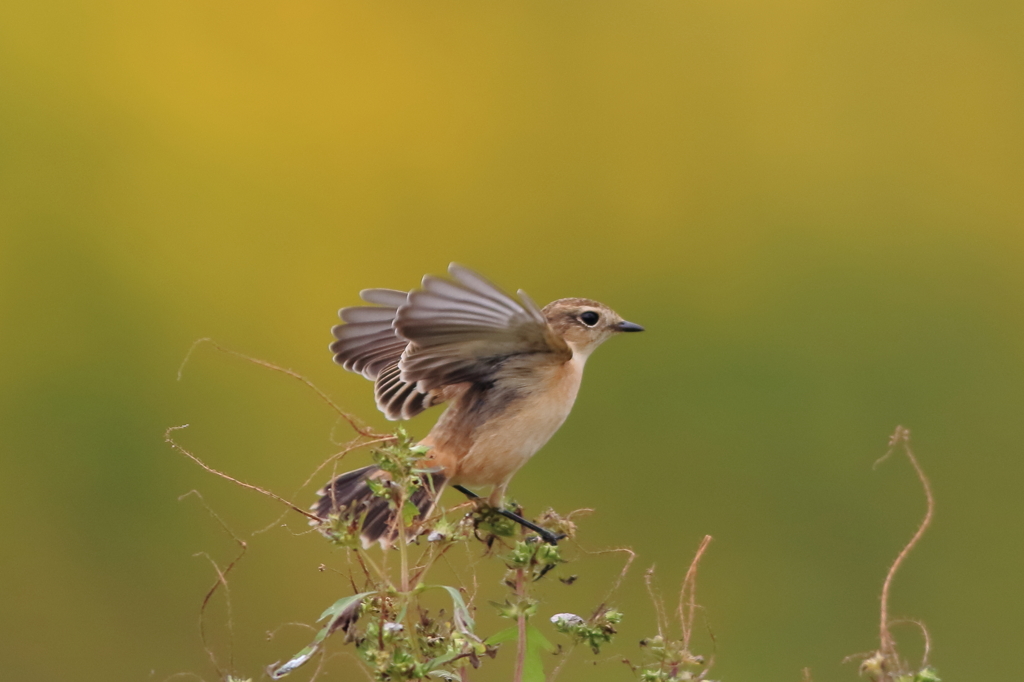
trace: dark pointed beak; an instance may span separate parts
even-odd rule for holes
[[[615,330],[622,332],[636,332],[645,331],[644,327],[634,323],[626,321],[622,321],[616,325]]]

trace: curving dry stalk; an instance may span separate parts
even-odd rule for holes
[[[924,490],[927,502],[926,512],[916,532],[900,552],[890,568],[883,584],[880,611],[880,652],[885,659],[896,662],[895,643],[889,628],[889,620],[888,607],[890,591],[896,572],[919,541],[930,524],[934,513],[935,502],[930,483],[914,454],[910,446],[910,431],[904,427],[898,426],[889,441],[889,451],[875,462],[875,467],[888,458],[897,447],[901,446],[913,467]]]
[[[341,409],[331,398],[312,382],[302,375],[294,371],[274,364],[268,361],[250,356],[221,345],[211,338],[203,337],[194,341],[178,369],[177,378],[181,382],[184,369],[197,347],[205,343],[212,346],[220,352],[240,358],[256,365],[282,373],[301,382],[313,391],[343,419],[361,436],[374,439],[380,438],[383,434],[379,434],[362,425],[358,419],[349,413]]]
[[[228,667],[234,671],[234,626],[231,596],[227,576],[243,558],[248,548],[247,543],[239,538],[226,523],[208,504],[197,490],[192,490],[178,497],[179,502],[191,496],[196,497],[212,517],[240,548],[238,555],[224,569],[206,552],[197,552],[194,556],[207,558],[217,575],[217,580],[205,595],[200,608],[199,617],[200,636],[204,649],[220,679],[229,679],[230,675],[222,670],[208,638],[206,628],[206,610],[218,589],[223,588],[227,613],[227,627],[229,634],[229,658]]]
[[[924,625],[917,621],[889,621],[889,597],[896,573],[930,525],[934,514],[935,502],[930,483],[910,447],[910,430],[898,425],[889,440],[887,452],[874,463],[876,467],[892,455],[898,448],[902,448],[915,471],[925,493],[927,503],[925,515],[914,534],[897,556],[890,568],[884,581],[880,600],[879,649],[871,653],[847,658],[862,658],[860,673],[877,682],[896,679],[912,679],[916,682],[937,680],[933,670],[928,667],[928,656],[930,652],[930,639]],[[910,622],[917,625],[923,632],[925,641],[925,650],[919,670],[913,673],[899,657],[890,626],[901,622]]]
[[[317,524],[321,522],[320,518],[302,509],[286,499],[270,491],[258,486],[244,482],[224,472],[218,470],[208,465],[175,441],[171,436],[172,432],[187,428],[188,424],[171,427],[165,431],[165,441],[174,449],[187,457],[206,471],[232,482],[244,488],[258,492],[287,506],[292,510],[306,517]]]
[[[681,636],[677,640],[668,635],[669,625],[665,604],[654,583],[654,565],[645,572],[645,584],[655,610],[658,636],[641,640],[640,646],[645,648],[645,656],[654,661],[636,667],[624,660],[636,672],[640,673],[641,679],[659,682],[679,682],[683,680],[704,680],[714,662],[714,655],[706,662],[704,657],[690,652],[690,641],[693,631],[693,622],[699,606],[696,602],[696,577],[699,564],[712,538],[707,534],[699,546],[682,582],[677,610]]]
[[[693,625],[693,621],[697,607],[695,596],[696,586],[696,574],[699,563],[713,536],[706,534],[700,545],[683,580],[679,598],[678,613],[682,634],[683,649],[688,651]]]

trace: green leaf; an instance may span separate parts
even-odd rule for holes
[[[410,500],[406,500],[403,506],[403,523],[407,526],[411,525],[416,516],[419,512],[419,509]]]
[[[435,669],[448,663],[462,655],[460,651],[453,651],[429,660],[424,668],[431,671],[430,675],[440,674],[447,675],[452,673],[445,671],[439,671]]]
[[[280,679],[304,664],[318,651],[322,643],[334,628],[338,620],[345,611],[354,604],[361,602],[366,597],[376,593],[374,592],[365,592],[340,599],[322,613],[317,622],[327,620],[327,622],[316,635],[312,643],[303,649],[282,665],[270,669],[269,673],[272,679]]]
[[[517,626],[514,625],[496,633],[485,640],[485,643],[489,645],[495,645],[510,641],[517,640],[518,632]]]
[[[550,653],[554,652],[556,648],[543,634],[538,628],[532,625],[527,625],[527,632],[528,644],[535,646],[544,651]]]
[[[555,651],[555,647],[547,640],[540,630],[531,625],[527,625],[527,649],[524,664],[524,671],[523,682],[545,682],[545,677],[542,653]]]
[[[545,682],[545,677],[542,652],[553,652],[556,648],[546,638],[541,631],[532,625],[528,625],[526,631],[527,636],[526,649],[524,659],[523,682]],[[518,626],[512,626],[492,635],[484,641],[489,645],[495,645],[510,641],[518,641]]]
[[[462,682],[462,678],[457,672],[451,671],[436,671],[428,672],[428,676],[440,678],[448,682]]]
[[[440,588],[446,590],[452,598],[454,609],[454,622],[457,629],[461,632],[475,637],[474,633],[475,623],[458,589],[450,586],[442,585],[435,585],[431,586],[424,586],[424,589]]]

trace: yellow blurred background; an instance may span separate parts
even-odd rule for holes
[[[337,308],[355,303],[363,287],[409,288],[455,259],[542,303],[565,296],[595,297],[649,330],[611,341],[592,358],[575,412],[549,445],[518,475],[510,492],[531,511],[593,507],[580,532],[586,548],[631,545],[640,556],[616,601],[626,614],[616,652],[640,660],[636,642],[656,629],[641,573],[654,562],[665,594],[672,595],[702,535],[714,535],[697,587],[716,640],[715,680],[797,680],[808,665],[818,681],[856,678],[842,657],[877,647],[878,596],[885,571],[922,516],[924,499],[905,459],[871,469],[897,423],[908,426],[939,501],[934,526],[895,581],[893,613],[924,620],[932,635],[933,661],[944,679],[1014,679],[1022,637],[1024,485],[1024,10],[1019,2],[788,2],[631,0],[627,2],[14,2],[0,4],[0,464],[0,680],[161,680],[186,671],[215,679],[198,639],[198,607],[215,574],[201,551],[225,565],[237,548],[194,498],[176,498],[196,488],[250,548],[232,578],[235,671],[258,678],[264,666],[293,654],[310,636],[294,627],[267,641],[265,633],[288,621],[310,622],[349,586],[318,563],[345,564],[321,539],[279,528],[252,536],[278,516],[279,507],[202,472],[162,443],[166,427],[189,423],[179,440],[212,465],[289,496],[346,434],[329,410],[298,383],[205,348],[194,354],[179,383],[175,373],[193,341],[202,336],[301,372],[376,427],[386,428],[367,382],[334,366],[326,349]],[[581,559],[574,587],[546,587],[551,609],[584,611],[601,598],[618,569],[617,559]],[[560,680],[632,680],[624,664],[577,653]],[[228,657],[219,601],[210,621],[222,661]],[[359,679],[349,659],[332,660],[329,679]],[[906,627],[896,637],[916,656],[920,636]],[[510,679],[500,664],[480,680]],[[425,434],[433,415],[409,424]]]

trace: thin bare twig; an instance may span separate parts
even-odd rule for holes
[[[309,682],[314,682],[329,661],[336,658],[346,658],[355,662],[357,668],[369,682],[374,682],[374,679],[368,670],[362,665],[358,665],[363,662],[355,655],[349,652],[340,651],[328,654],[325,652],[321,658],[321,664],[317,669],[314,675]]]
[[[164,678],[162,682],[169,682],[174,679],[178,678],[187,677],[191,676],[200,682],[205,682],[205,678],[196,673],[189,671],[180,672],[174,673],[165,678]]]
[[[596,552],[593,554],[616,553],[622,552],[628,555],[622,569],[607,593],[603,602],[607,603],[622,584],[637,555],[632,549],[624,547],[613,548]]]
[[[287,506],[296,512],[319,524],[322,520],[318,517],[298,507],[289,501],[272,492],[258,486],[244,482],[209,466],[193,454],[173,440],[170,434],[174,431],[187,428],[188,424],[168,428],[165,432],[165,441],[176,450],[187,457],[207,471],[232,482],[240,486],[263,494]]]
[[[280,624],[265,634],[268,641],[274,638],[280,631],[286,627],[296,627],[308,630],[315,633],[317,628],[306,623],[294,621],[292,622],[285,622]]]
[[[889,628],[888,604],[891,586],[897,570],[921,538],[931,522],[935,505],[933,494],[929,481],[914,455],[910,446],[910,431],[904,427],[898,426],[889,441],[889,450],[875,462],[875,466],[887,459],[898,446],[902,445],[904,451],[911,463],[923,487],[927,501],[927,509],[924,518],[913,536],[900,552],[890,568],[883,585],[880,610],[880,654],[896,662],[895,643]]]
[[[890,622],[890,625],[909,624],[917,626],[922,634],[924,645],[924,649],[921,664],[922,669],[928,667],[928,660],[930,655],[931,645],[930,635],[926,627],[923,622],[913,619],[898,619]]]
[[[682,585],[679,598],[678,615],[681,627],[683,648],[689,652],[689,644],[692,631],[693,621],[697,607],[695,598],[696,584],[696,576],[698,565],[707,547],[712,539],[711,535],[706,535],[703,539],[685,576]]]
[[[220,525],[225,532],[239,545],[240,549],[239,553],[223,571],[213,558],[206,552],[197,553],[193,556],[204,556],[211,564],[217,574],[217,580],[205,595],[200,609],[199,620],[200,637],[205,650],[220,678],[225,679],[226,675],[221,669],[207,637],[205,622],[205,612],[216,591],[223,585],[227,612],[227,626],[229,634],[229,668],[234,671],[233,644],[234,636],[232,603],[230,596],[230,590],[227,579],[227,574],[240,562],[247,550],[247,544],[234,533],[220,516],[216,514],[197,490],[193,490],[178,497],[179,501],[193,495],[198,498],[205,509]]]
[[[198,346],[204,343],[211,345],[219,351],[245,360],[258,365],[287,375],[303,383],[312,390],[357,432],[364,437],[377,438],[381,435],[362,425],[355,417],[341,409],[331,398],[308,379],[295,371],[282,367],[261,359],[249,356],[221,345],[208,336],[197,340],[193,343],[179,367],[177,377],[180,382],[185,366]]]
[[[318,465],[302,484],[297,488],[293,495],[297,495],[313,481],[314,477],[329,464],[335,464],[352,451],[365,447],[380,443],[393,442],[397,438],[391,434],[374,440],[364,441],[357,439],[347,444],[344,449],[330,456]],[[287,510],[269,524],[253,532],[253,535],[263,533],[279,525],[287,513]],[[329,480],[333,481],[338,473],[333,469]],[[328,485],[333,495],[334,490]]]
[[[321,650],[317,656],[318,660],[317,666],[308,682],[314,682],[321,674],[330,658],[340,655],[352,656],[349,654],[336,654],[333,656],[328,656],[325,650]],[[316,632],[317,628],[305,623],[297,622],[287,622],[279,625],[271,631],[268,631],[266,637],[268,641],[274,638],[280,630],[286,627],[294,626]],[[266,667],[268,671],[274,669],[278,664],[276,662]]]
[[[846,664],[854,661],[867,659],[878,654],[878,652],[874,650],[870,651],[857,653],[848,655],[843,658],[840,663],[842,664]]]
[[[593,551],[584,549],[577,543],[575,544],[586,554],[593,556],[614,553],[623,553],[627,554],[626,560],[619,574],[601,603],[594,612],[594,617],[604,611],[606,605],[621,585],[636,557],[636,553],[631,548],[621,547]],[[555,682],[560,673],[577,647],[575,641],[566,652],[559,663],[548,678],[548,682]],[[580,509],[570,513],[566,518],[570,518],[577,513],[588,513],[594,511],[590,509]]]
[[[655,608],[658,628],[658,636],[664,638],[667,630],[667,617],[665,612],[664,601],[662,597],[657,592],[653,582],[655,570],[655,565],[652,565],[645,573],[645,584],[649,595]]]
[[[610,601],[613,595],[620,587],[637,555],[632,549],[625,547],[616,547],[599,550],[589,550],[585,548],[577,542],[573,543],[585,554],[592,556],[598,556],[606,554],[623,553],[628,554],[623,567],[608,591],[604,598],[601,606]],[[593,511],[588,509],[581,509],[571,513],[565,518],[570,518],[576,513]]]

